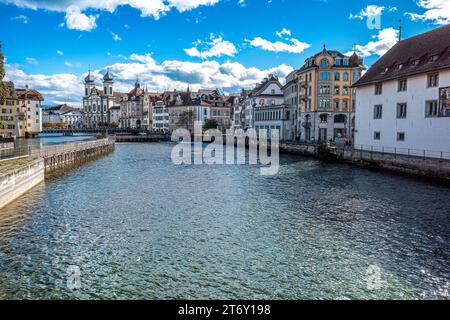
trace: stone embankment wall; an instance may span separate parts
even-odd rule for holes
[[[45,177],[44,159],[37,159],[24,166],[16,169],[3,170],[0,173],[0,208],[4,207],[4,206],[22,195],[43,181]]]
[[[112,139],[100,139],[95,141],[80,142],[34,150],[31,153],[31,157],[36,158],[43,158],[45,163],[45,172],[51,172],[60,168],[77,164],[92,160],[115,150],[115,141]]]
[[[331,148],[327,154],[323,154],[317,145],[308,145],[280,144],[280,151],[284,153],[309,156],[319,157],[331,160],[335,160],[366,167],[376,168],[431,178],[440,180],[450,182],[450,160],[446,159],[435,158],[398,154],[378,152],[367,150],[359,150],[351,148]]]

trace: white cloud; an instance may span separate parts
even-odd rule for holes
[[[152,17],[157,20],[163,15],[173,9],[183,12],[195,9],[201,6],[211,6],[216,4],[222,0],[0,0],[1,2],[15,5],[22,8],[29,8],[34,10],[43,9],[50,11],[62,12],[66,12],[66,24],[68,28],[83,31],[90,31],[96,27],[96,16],[88,16],[82,12],[85,10],[97,10],[106,11],[113,13],[120,6],[129,6],[141,11],[141,17]],[[81,22],[81,26],[76,28],[75,20]],[[77,9],[75,11],[71,9],[74,5]]]
[[[97,27],[96,20],[96,16],[91,16],[93,15],[88,16],[81,12],[80,8],[74,5],[67,8],[66,17],[65,15],[67,28],[70,29],[82,31],[90,31]]]
[[[238,0],[238,5],[242,7],[245,7],[246,5],[246,4],[245,0]]]
[[[385,28],[387,29],[380,30],[378,34],[371,37],[375,40],[369,42],[365,45],[356,45],[356,51],[360,56],[364,57],[368,57],[374,55],[382,56],[397,43],[398,39],[398,31],[393,28]],[[351,55],[353,53],[348,51],[347,55]]]
[[[237,50],[234,44],[228,41],[224,40],[221,36],[216,37],[213,35],[211,35],[211,41],[206,42],[200,41],[202,40],[197,40],[194,47],[188,49],[184,49],[186,54],[192,57],[198,57],[204,60],[208,59],[212,57],[217,57],[226,56],[233,57],[237,54]],[[197,48],[201,45],[205,46],[207,49],[201,51]]]
[[[38,62],[35,58],[29,57],[28,57],[25,59],[28,64],[32,64],[34,65],[38,64]]]
[[[291,36],[292,34],[291,30],[284,28],[280,31],[276,32],[276,35],[281,38],[283,38],[283,36]]]
[[[11,21],[19,21],[25,24],[28,24],[29,20],[30,19],[26,16],[22,14],[11,18]]]
[[[263,49],[264,50],[274,52],[302,53],[305,50],[310,47],[310,44],[300,41],[294,38],[286,38],[288,43],[280,41],[272,42],[268,40],[264,39],[260,37],[256,37],[252,40],[245,39],[251,46]]]
[[[60,50],[57,50],[56,53],[61,56],[64,56],[64,52]]]
[[[121,41],[122,39],[119,35],[113,32],[111,32],[111,34],[113,38],[114,41]]]
[[[158,64],[150,54],[140,55],[135,53],[129,57],[129,61],[104,66],[102,69],[91,71],[100,86],[102,76],[108,67],[115,77],[115,91],[126,92],[131,90],[137,77],[143,86],[148,86],[149,90],[162,92],[162,91],[175,89],[184,90],[189,82],[193,91],[202,88],[222,88],[227,92],[239,92],[241,88],[251,88],[269,74],[275,74],[282,78],[293,71],[292,67],[284,64],[264,70],[253,67],[248,68],[237,62],[226,62],[221,64],[216,61],[190,62],[174,60],[168,60]],[[7,79],[15,82],[17,87],[23,87],[27,85],[40,91],[45,96],[45,104],[58,103],[66,101],[74,106],[81,106],[83,91],[83,80],[86,74],[78,75],[68,73],[48,75],[38,74],[28,74],[16,66],[6,64]]]
[[[369,5],[367,6],[361,10],[359,14],[350,14],[349,18],[352,19],[358,19],[362,20],[365,18],[373,17],[382,14],[386,9],[386,7],[382,6],[374,5]],[[397,7],[391,7],[391,6],[387,8],[388,12],[392,12],[397,11]]]
[[[414,21],[429,21],[434,23],[438,25],[445,25],[450,23],[450,0],[421,0],[416,4],[425,10],[424,14],[414,13],[405,13]]]
[[[68,67],[73,67],[73,64],[71,62],[67,61],[66,62],[65,60],[64,65]]]

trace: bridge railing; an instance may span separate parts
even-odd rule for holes
[[[56,155],[74,152],[87,150],[109,145],[114,144],[114,140],[107,138],[103,139],[95,140],[93,141],[77,142],[42,148],[40,149],[31,150],[30,155],[32,157],[50,157]]]

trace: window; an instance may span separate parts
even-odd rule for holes
[[[321,72],[320,75],[320,80],[323,81],[331,81],[331,77],[330,72]]]
[[[354,72],[353,73],[353,81],[355,82],[359,80],[361,75],[360,76],[360,72],[356,71]]]
[[[326,59],[322,59],[320,62],[320,67],[323,68],[328,68],[330,65],[328,60]]]
[[[347,72],[346,71],[343,75],[343,81],[349,81],[349,73]]]
[[[382,117],[382,105],[375,105],[374,108],[374,119],[381,119]]]
[[[398,132],[397,135],[397,141],[405,141],[405,133],[403,132]]]
[[[320,94],[331,94],[331,90],[330,86],[321,86],[320,89]]]
[[[349,95],[349,91],[350,93],[349,88],[348,86],[344,86],[343,89],[343,94],[345,95]]]
[[[343,64],[344,66],[348,66],[349,64],[349,59],[348,58],[344,58],[343,60]]]
[[[427,101],[426,104],[425,116],[428,117],[437,117],[438,115],[438,101],[436,100],[432,100],[434,101]]]
[[[381,136],[381,133],[379,131],[375,131],[377,132],[374,132],[374,140],[380,140]]]
[[[343,102],[343,111],[348,111],[348,99],[344,99]]]
[[[382,93],[382,84],[380,83],[378,84],[376,84],[375,87],[375,95],[381,95]]]
[[[323,109],[329,109],[331,101],[329,100],[331,99],[321,99],[320,102],[320,108]]]
[[[271,91],[272,96],[273,95],[275,94],[275,90],[273,88]]]
[[[339,110],[339,108],[340,104],[338,99],[335,99],[334,102],[334,108],[335,110]]]
[[[427,87],[438,87],[439,83],[439,75],[437,72],[436,74],[432,74],[428,75],[427,80]]]
[[[405,103],[400,103],[398,104],[397,105],[397,119],[405,119],[407,114],[407,104]]]
[[[322,114],[324,115],[320,115],[320,122],[323,123],[327,123],[328,117],[326,114]]]
[[[403,92],[407,91],[407,79],[403,79],[398,81],[398,92]]]
[[[340,87],[339,86],[335,86],[334,91],[335,94],[338,95],[340,94]]]
[[[336,81],[340,81],[340,73],[339,72],[335,72],[334,76],[334,80]]]

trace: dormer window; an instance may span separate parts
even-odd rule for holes
[[[349,64],[349,59],[348,58],[344,58],[343,60],[343,64],[344,66],[348,66]]]
[[[320,62],[320,67],[323,68],[329,68],[330,65],[328,60],[326,59],[322,59]]]
[[[335,60],[335,64],[338,66],[342,65],[341,64],[341,58],[339,57],[338,56]]]

